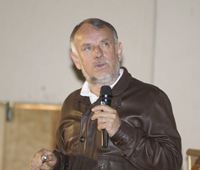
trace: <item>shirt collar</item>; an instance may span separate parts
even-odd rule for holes
[[[81,96],[85,96],[89,97],[91,103],[93,104],[99,97],[100,96],[97,96],[93,93],[91,91],[89,87],[89,85],[87,81],[85,81],[82,87],[80,94]],[[120,74],[116,81],[111,85],[110,84],[111,89],[115,86],[123,74],[124,71],[121,67],[120,70],[119,74]]]

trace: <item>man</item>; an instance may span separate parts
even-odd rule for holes
[[[103,170],[109,170],[113,169],[122,170],[178,170],[181,166],[182,162],[181,149],[181,141],[180,136],[177,130],[170,102],[165,93],[156,87],[142,82],[132,77],[125,67],[120,67],[120,62],[122,59],[122,43],[118,42],[117,33],[113,26],[106,22],[99,19],[87,19],[75,27],[71,35],[71,56],[77,69],[81,70],[86,80],[81,89],[75,91],[69,95],[63,104],[60,122],[56,136],[58,147],[53,153],[45,149],[41,149],[35,153],[31,161],[31,169],[78,170],[93,170],[98,169]],[[100,105],[99,93],[102,85],[109,85],[112,89],[112,93],[113,97],[111,107],[106,105]],[[110,137],[107,149],[101,146],[101,129],[106,129]],[[42,163],[42,158],[44,155],[48,156],[47,162]]]

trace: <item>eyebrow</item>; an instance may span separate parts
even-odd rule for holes
[[[81,46],[81,48],[83,48],[91,45],[93,43],[83,43]],[[108,38],[106,38],[102,40],[101,39],[100,43],[109,41],[110,43],[110,39]]]
[[[108,38],[106,38],[104,39],[100,41],[103,42],[109,41],[110,43],[110,39]]]
[[[85,43],[81,45],[81,48],[82,50],[86,47],[90,46],[92,44],[90,43]]]
[[[80,46],[83,47],[91,45],[91,43],[85,43]]]

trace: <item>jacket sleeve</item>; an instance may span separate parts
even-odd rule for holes
[[[181,166],[182,162],[181,147],[181,141],[180,136],[176,128],[175,120],[174,119],[170,102],[167,96],[163,93],[159,93],[154,101],[150,107],[145,109],[145,113],[142,119],[142,126],[135,127],[130,121],[121,121],[121,125],[117,132],[111,139],[111,140],[116,146],[120,148],[125,159],[126,159],[139,169],[146,170],[178,170]]]
[[[58,151],[59,150],[54,150],[53,152],[57,159],[57,162],[55,166],[50,170],[67,170],[68,168],[68,163],[67,165],[68,161],[68,156],[64,155],[63,153]]]

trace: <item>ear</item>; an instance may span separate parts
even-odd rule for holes
[[[123,46],[121,42],[120,41],[117,45],[117,50],[119,62],[120,61],[122,60],[122,56]]]
[[[70,55],[76,67],[76,68],[80,70],[81,68],[81,66],[78,55],[72,52],[71,51]]]

